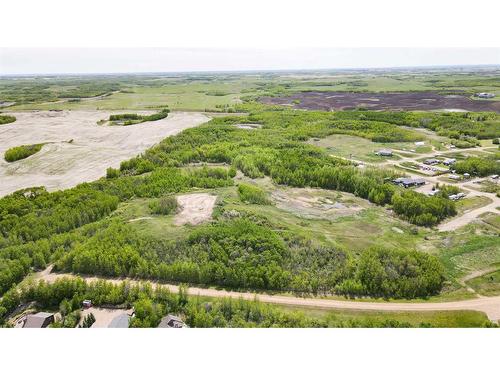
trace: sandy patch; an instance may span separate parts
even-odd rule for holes
[[[92,313],[96,319],[94,323],[90,328],[107,328],[108,326],[114,318],[125,313],[129,315],[132,313],[132,309],[128,310],[122,309],[116,309],[100,308],[92,307],[82,311],[80,324],[86,316]]]
[[[357,204],[349,194],[341,194],[337,197],[335,194],[322,189],[300,188],[292,188],[290,189],[276,190],[272,193],[272,197],[278,208],[291,212],[299,216],[307,218],[332,218],[354,215],[365,208]]]
[[[188,224],[196,225],[211,219],[213,208],[216,201],[217,197],[206,193],[199,193],[197,194],[191,194],[178,196],[177,200],[181,210],[175,217],[174,224],[178,226]]]
[[[130,126],[97,126],[97,121],[108,117],[113,113],[121,113],[124,111],[35,111],[33,112],[16,112],[8,113],[16,116],[17,121],[6,126],[0,127],[0,197],[20,189],[35,186],[45,186],[50,191],[72,187],[82,182],[92,181],[104,176],[108,167],[118,167],[121,161],[129,159],[139,154],[168,136],[176,134],[185,129],[196,126],[209,120],[207,116],[201,113],[172,112],[167,118],[153,122],[147,122]],[[39,153],[20,161],[8,163],[2,158],[6,149],[24,144],[47,143]]]

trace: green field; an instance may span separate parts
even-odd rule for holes
[[[493,72],[474,73],[446,71],[422,71],[417,70],[404,72],[392,71],[383,71],[378,73],[329,71],[316,72],[207,74],[202,73],[187,75],[160,74],[137,76],[102,76],[97,80],[93,77],[79,76],[63,78],[52,77],[48,79],[32,77],[21,81],[0,79],[0,97],[6,101],[18,103],[8,109],[20,110],[33,109],[103,109],[109,110],[136,109],[154,109],[167,105],[173,110],[219,111],[238,104],[243,99],[266,95],[281,95],[301,91],[363,91],[380,92],[403,91],[460,91],[472,97],[474,93],[484,91],[496,93],[494,100],[500,100],[500,86]]]

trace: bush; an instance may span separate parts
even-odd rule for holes
[[[114,168],[110,168],[112,167],[108,168],[107,167],[106,174],[106,178],[110,179],[119,177],[119,170]]]
[[[175,212],[177,210],[178,206],[177,200],[175,196],[166,196],[152,202],[150,205],[151,212],[154,214],[164,215],[168,215]]]
[[[35,144],[31,145],[24,145],[11,148],[6,151],[4,157],[7,162],[13,162],[19,160],[24,159],[40,151],[43,145],[44,144]]]
[[[15,121],[16,121],[16,117],[8,115],[0,115],[0,125],[5,124],[11,123]]]
[[[262,189],[256,186],[248,184],[240,184],[238,187],[238,191],[240,199],[244,202],[254,204],[266,205],[271,204],[265,193]]]

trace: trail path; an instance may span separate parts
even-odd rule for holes
[[[197,295],[211,297],[223,297],[242,298],[246,300],[252,300],[256,298],[262,302],[283,305],[328,309],[343,309],[381,311],[449,311],[470,310],[484,312],[490,320],[495,321],[500,320],[500,296],[490,297],[480,297],[473,299],[460,301],[442,302],[406,302],[402,303],[382,302],[361,302],[342,300],[315,298],[302,298],[298,297],[238,292],[204,288],[190,287],[188,293],[191,295]],[[35,279],[51,282],[64,277],[76,277],[71,274],[56,274],[43,271],[36,275]],[[114,279],[95,277],[83,277],[86,281],[106,280],[113,283],[119,283],[126,280],[133,284],[140,283],[140,280],[130,279]],[[156,283],[158,282],[150,282],[155,287],[161,286],[167,288],[173,292],[177,292],[179,288],[175,285]]]

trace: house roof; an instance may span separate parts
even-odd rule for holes
[[[109,323],[108,328],[128,328],[129,326],[129,315],[125,313],[117,316]]]
[[[186,326],[184,322],[178,317],[170,314],[162,318],[161,322],[159,323],[158,328],[181,328]]]
[[[51,319],[54,315],[53,313],[43,312],[39,312],[39,313],[28,315],[25,322],[23,326],[23,328],[42,328],[48,319]]]

